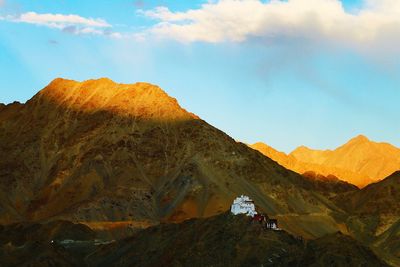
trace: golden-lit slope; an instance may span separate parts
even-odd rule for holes
[[[344,181],[363,187],[371,182],[378,181],[386,177],[395,171],[400,170],[400,149],[397,148],[387,143],[379,143],[368,140],[365,136],[360,136],[352,139],[344,145],[334,150],[313,150],[303,146],[296,149],[288,155],[282,152],[279,152],[261,143],[257,143],[251,146],[277,162],[287,168],[302,174],[311,171],[324,176],[333,175]]]
[[[298,162],[294,156],[287,155],[286,153],[282,152],[279,151],[263,143],[259,142],[252,145],[250,145],[250,147],[256,150],[257,150],[266,156],[277,162],[281,165],[289,169],[295,170],[293,169],[295,169]]]
[[[199,118],[181,108],[176,100],[166,94],[163,90],[156,86],[147,83],[125,84],[118,84],[107,78],[103,78],[96,80],[90,80],[80,83],[75,81],[58,78],[54,80],[34,97],[33,101],[39,104],[43,101],[47,101],[51,102],[60,108],[87,113],[92,113],[98,111],[106,111],[116,115],[129,116],[133,116],[139,119],[153,119],[161,121],[179,121]]]
[[[282,152],[278,151],[267,145],[263,143],[255,143],[257,144],[250,145],[250,147],[259,151],[268,157],[279,163],[281,165],[300,174],[317,177],[321,180],[325,180],[326,181],[339,179],[349,183],[354,184],[358,186],[362,186],[372,181],[368,180],[362,175],[338,168],[326,166],[321,164],[316,163],[304,162],[297,159],[294,155],[290,154],[288,155]],[[321,158],[320,156],[326,151],[313,151],[303,146],[297,149],[299,153],[303,153],[306,155],[304,157],[311,161],[317,162]],[[351,176],[351,179],[347,178]]]
[[[394,172],[400,169],[400,149],[393,146],[387,143],[378,143],[370,140],[364,136],[360,135],[352,139],[341,147],[331,151],[316,151],[310,150],[309,154],[306,150],[296,150],[289,154],[301,161],[316,164],[320,164],[329,168],[336,168],[348,172],[348,177],[337,175],[341,178],[350,182],[354,180],[358,181],[357,185],[364,186],[371,182],[367,180],[378,181],[388,176]],[[355,177],[351,175],[357,174],[363,176],[365,181],[359,181],[357,176]],[[310,155],[319,155],[313,159]],[[336,175],[336,172],[331,173]]]
[[[339,230],[340,225],[329,215],[336,207],[321,195],[311,181],[295,173],[287,170],[261,154],[236,141],[180,107],[175,99],[170,97],[158,87],[147,83],[119,84],[107,79],[91,80],[82,82],[60,79],[56,79],[25,104],[17,104],[0,107],[0,148],[4,156],[0,158],[0,222],[33,220],[66,219],[80,222],[135,221],[144,221],[149,224],[161,221],[179,221],[194,217],[206,217],[228,210],[232,201],[237,195],[246,194],[255,200],[260,209],[271,215],[278,215],[283,218],[281,226],[296,231],[299,227],[291,221],[298,218],[307,221],[310,216],[319,218],[318,229],[313,229],[313,224],[304,224],[299,231],[306,233],[308,237],[319,236]]]

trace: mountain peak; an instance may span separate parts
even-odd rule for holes
[[[349,141],[349,143],[352,142],[360,142],[364,143],[366,142],[370,142],[370,138],[369,140],[368,137],[365,136],[360,134],[360,135],[357,136],[353,138]]]
[[[301,145],[299,146],[294,150],[301,150],[299,151],[306,150],[313,150],[304,145]]]
[[[293,155],[295,155],[301,153],[299,154],[309,153],[313,151],[314,151],[314,150],[304,145],[301,145],[296,148],[290,153],[288,154]]]
[[[131,116],[158,119],[184,119],[197,118],[196,116],[181,108],[176,99],[171,97],[159,87],[150,83],[140,82],[132,84],[125,84],[117,83],[107,78],[94,79],[81,82],[60,78],[56,78],[38,94],[37,98],[50,101],[58,106],[83,112],[93,112],[102,110],[127,116]]]
[[[254,147],[261,147],[268,148],[272,148],[272,147],[262,142],[257,142],[249,146]]]
[[[127,84],[117,83],[112,80],[108,78],[102,77],[102,78],[86,80],[82,82],[77,81],[68,79],[61,78],[57,78],[50,82],[41,92],[43,94],[58,92],[59,93],[71,94],[75,91],[83,91],[90,92],[95,94],[100,93],[107,96],[110,95],[114,95],[123,96],[123,95],[133,91],[137,94],[157,94],[157,96],[162,97],[169,99],[173,99],[159,87],[155,85],[149,83],[143,82],[139,82],[132,84]],[[82,96],[87,96],[87,93]]]
[[[254,149],[259,151],[265,155],[271,157],[270,154],[277,155],[277,154],[281,154],[286,156],[286,154],[277,150],[274,148],[262,142],[258,142],[248,146]]]

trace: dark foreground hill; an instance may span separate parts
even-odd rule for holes
[[[311,241],[304,241],[293,236],[284,231],[265,230],[258,222],[253,222],[246,216],[236,216],[226,213],[208,219],[195,219],[179,224],[173,224],[161,225],[147,229],[130,238],[103,247],[88,257],[88,262],[97,266],[208,266],[386,266],[370,250],[351,238],[338,233]]]
[[[227,212],[219,215],[204,219],[193,219],[177,224],[162,224],[143,230],[128,238],[107,244],[101,244],[93,238],[93,232],[80,225],[73,225],[63,222],[23,227],[16,225],[6,227],[0,232],[3,241],[0,250],[0,260],[3,266],[155,266],[331,266],[387,266],[376,257],[373,252],[356,241],[339,233],[329,235],[325,237],[311,241],[305,241],[291,235],[284,231],[265,230],[258,222],[252,222],[247,216],[234,216]],[[16,242],[13,237],[15,228],[20,229],[20,235],[29,235],[30,239],[20,239]],[[43,233],[48,230],[47,236],[54,231],[53,242],[49,239],[43,240],[37,233]],[[64,236],[58,236],[59,232],[64,232]]]
[[[90,252],[94,251],[94,241],[97,234],[86,226],[81,224],[75,224],[65,221],[55,221],[48,223],[41,224],[35,223],[18,223],[4,226],[0,226],[0,266],[65,266],[85,266],[84,258]],[[60,242],[66,240],[78,240],[84,243],[84,246],[79,246],[75,249],[69,250],[60,245]]]

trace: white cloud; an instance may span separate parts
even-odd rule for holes
[[[157,24],[147,30],[147,34],[162,38],[174,39],[183,42],[209,42],[213,43],[224,42],[241,42],[253,38],[260,38],[270,40],[282,38],[303,38],[312,40],[356,46],[372,46],[376,47],[383,46],[398,47],[400,39],[400,0],[366,0],[363,7],[350,13],[346,11],[339,0],[290,0],[286,1],[272,0],[268,1],[252,0],[221,0],[208,2],[197,9],[193,9],[182,12],[172,12],[166,7],[158,7],[152,10],[139,11],[142,15],[159,21]]]
[[[111,25],[104,20],[100,19],[85,18],[77,15],[48,14],[40,14],[33,12],[28,12],[20,15],[16,20],[20,22],[30,23],[31,24],[42,25],[54,28],[59,28],[61,29],[73,25],[80,25],[84,27],[89,27],[102,28],[111,27]]]
[[[92,35],[101,35],[116,38],[121,38],[122,34],[111,30],[112,25],[102,19],[87,18],[72,14],[68,15],[58,14],[39,14],[35,12],[29,12],[14,16],[9,16],[3,17],[3,20],[7,20],[12,22],[21,23],[25,23],[49,27],[49,28],[58,29],[68,33],[79,35],[89,34]]]

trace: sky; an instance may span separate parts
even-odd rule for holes
[[[103,0],[89,1],[67,0],[0,0],[0,103],[10,103],[14,101],[25,102],[57,76],[81,81],[105,76],[119,83],[149,82],[160,86],[184,107],[237,140],[245,143],[264,142],[281,151],[289,152],[300,145],[321,149],[332,149],[361,133],[373,140],[388,142],[400,148],[400,1],[396,0],[218,0],[211,1],[129,0]]]

